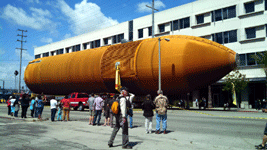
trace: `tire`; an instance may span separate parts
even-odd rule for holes
[[[84,107],[82,103],[79,103],[79,107],[78,107],[80,111],[84,111]]]

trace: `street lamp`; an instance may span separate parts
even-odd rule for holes
[[[158,82],[159,86],[158,89],[158,93],[162,93],[161,86],[161,48],[160,44],[161,38],[158,38],[159,44],[159,84]],[[163,39],[168,42],[170,41],[170,39],[166,38]]]

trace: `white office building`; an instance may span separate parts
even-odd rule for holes
[[[266,85],[265,87],[266,76],[263,70],[251,56],[267,50],[267,0],[197,0],[197,1],[156,13],[155,14],[155,25],[154,27],[155,37],[166,35],[189,35],[202,37],[219,43],[233,50],[239,54],[241,62],[239,69],[241,73],[246,75],[246,78],[250,79],[250,82],[244,91],[241,96],[243,102],[254,106],[256,99],[266,99]],[[122,39],[126,39],[130,41],[134,41],[149,38],[152,36],[152,18],[150,14],[130,21],[124,22],[114,26],[84,34],[40,47],[34,49],[35,58],[45,57],[89,49],[112,44],[120,43]],[[211,85],[211,96],[214,106],[222,106],[232,95],[227,92],[222,91],[222,84],[217,83]],[[208,97],[208,87],[191,93],[190,98],[194,100],[197,98]]]

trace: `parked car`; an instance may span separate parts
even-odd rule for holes
[[[87,93],[83,93],[73,92],[75,93],[71,93],[68,97],[68,98],[70,101],[70,106],[75,110],[79,109],[79,110],[83,111],[85,107],[86,108],[90,108],[89,107],[87,103],[89,96]]]

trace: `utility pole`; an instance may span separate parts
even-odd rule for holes
[[[158,11],[160,10],[155,9],[154,6],[154,0],[152,0],[152,7],[147,5],[145,6],[152,9],[152,38],[154,38],[154,10]]]
[[[22,34],[20,35],[18,34],[17,36],[21,36],[21,40],[18,39],[17,41],[21,42],[21,48],[17,48],[15,49],[20,49],[21,50],[20,53],[20,64],[19,79],[19,91],[17,92],[22,92],[20,91],[21,89],[21,73],[22,75],[21,71],[22,59],[22,50],[26,50],[27,49],[23,49],[23,42],[27,43],[25,42],[27,41],[23,41],[23,38],[28,36],[24,36],[23,33],[26,32],[27,32],[27,30],[23,30],[19,29],[17,30],[22,32]]]

